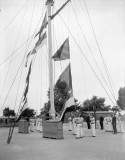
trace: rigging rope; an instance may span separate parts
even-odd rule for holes
[[[25,58],[25,54],[18,69],[12,83],[7,94],[7,96],[6,96],[4,101],[1,107],[0,112],[0,114],[2,110],[7,99],[11,90],[14,83],[18,74],[22,64]]]
[[[98,77],[96,73],[88,60],[84,53],[79,45],[76,41],[74,37],[68,28],[66,24],[60,15],[61,20],[62,20],[66,27],[73,39],[76,44],[84,57],[86,61],[90,67],[97,79],[98,80],[105,91],[112,103],[115,105],[108,93],[104,86]]]
[[[112,95],[112,93],[109,87],[108,86],[108,85],[99,67],[96,60],[95,59],[95,58],[89,45],[84,33],[83,32],[82,28],[78,20],[77,16],[73,7],[73,5],[72,7],[76,17],[76,19],[79,25],[82,32],[84,38],[88,47],[91,54],[98,69],[100,74],[101,74],[102,77],[110,92]],[[114,96],[112,97],[116,100],[114,97]],[[72,3],[70,4],[72,5]]]
[[[21,23],[18,34],[17,33],[17,38],[15,43],[14,48],[13,50],[15,50],[17,42],[18,42],[18,40],[21,29],[23,22],[24,17],[28,6],[28,4],[27,2],[26,8],[23,15]],[[0,100],[1,98],[1,96],[3,92],[3,90],[5,86],[6,82],[10,69],[11,64],[13,59],[13,55],[12,54],[11,59],[9,63],[9,66],[7,72],[4,83],[0,96]],[[29,2],[29,1],[28,0],[28,2]],[[14,52],[15,51],[13,51],[13,52]]]
[[[99,45],[98,41],[96,37],[95,31],[93,26],[92,23],[89,12],[87,6],[86,2],[85,1],[85,0],[84,1],[84,3],[87,13],[90,23],[94,37],[99,51],[100,55],[102,59],[103,64],[108,78],[109,82],[113,95],[113,96],[115,100],[116,101],[117,101],[115,97],[115,96],[111,83],[111,80],[110,82],[111,75],[110,78],[109,77],[110,74],[107,73],[109,73],[105,62],[100,48]]]
[[[16,107],[17,98],[20,85],[21,78],[23,70],[23,66],[22,66],[20,78],[18,87],[16,96],[14,108]],[[35,5],[36,0],[35,0],[33,8],[33,11],[31,19],[30,28],[28,34],[28,38],[29,40],[29,35],[31,27],[32,20],[34,11]],[[23,17],[23,19],[25,15],[24,13]],[[28,3],[27,6],[28,8]],[[28,51],[28,46],[27,49]],[[29,1],[28,0],[28,2],[29,2]],[[27,11],[27,8],[26,9]],[[31,44],[31,41],[30,42]],[[28,42],[27,43],[28,45]],[[30,44],[29,43],[29,45],[30,45]],[[26,52],[25,53],[26,55]]]
[[[6,62],[10,57],[11,59],[11,56],[13,56],[15,52],[22,47],[27,41],[31,39],[30,44],[32,40],[31,38],[33,38],[36,33],[36,29],[37,29],[39,22],[38,22],[37,26],[35,30],[35,31],[32,36],[25,41],[14,53],[9,56],[5,61],[0,64],[1,65]],[[8,93],[1,108],[0,112],[1,112],[4,105],[8,97],[10,91],[13,85],[15,80],[18,73],[17,73],[11,86],[9,91],[8,92]],[[26,51],[24,57],[24,59],[26,55]],[[43,13],[45,9],[46,8],[44,8]],[[22,65],[20,65],[19,70],[21,66]],[[41,20],[41,17],[40,18]],[[40,20],[39,19],[39,21],[40,21]],[[23,61],[22,62],[23,64]]]
[[[15,54],[19,49],[25,45],[25,42],[26,44],[28,40],[29,41],[32,37],[33,39],[36,33],[37,33],[36,30],[39,24],[40,20],[39,20],[36,28],[34,33],[25,41],[15,50],[16,51],[9,56],[2,62],[0,64],[0,68],[2,64],[3,65],[9,58],[12,58],[10,57],[14,55],[12,54]],[[44,8],[43,12],[44,12],[45,8]],[[40,18],[41,20],[42,15]],[[43,15],[43,13],[41,14]]]
[[[25,6],[26,5],[28,4],[26,4],[22,7],[21,8],[16,14],[14,17],[9,23],[3,30],[0,34],[0,37],[1,35],[9,26],[14,20],[18,15]]]

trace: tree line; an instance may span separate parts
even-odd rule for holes
[[[86,99],[81,105],[79,104],[77,99],[75,99],[76,104],[75,106],[71,106],[68,110],[69,111],[73,111],[77,109],[81,110],[82,111],[94,111],[92,112],[101,111],[107,111],[111,110],[114,111],[125,110],[125,87],[121,88],[120,88],[118,92],[118,96],[117,105],[112,107],[109,105],[105,105],[105,98],[100,97],[96,96],[94,96],[90,99]],[[68,94],[68,90],[66,90],[67,86],[68,85],[64,82],[59,82],[61,81],[57,82],[55,86],[54,87],[54,100],[55,110],[57,113],[61,112],[64,106],[64,104],[66,100],[69,93]],[[50,109],[50,92],[49,90],[47,94],[48,96],[48,102],[44,104],[43,108],[41,109],[41,113],[39,114],[44,114],[42,113],[48,114]],[[34,109],[26,108],[22,113],[21,117],[33,117],[36,113]],[[8,117],[12,116],[15,116],[16,114],[14,110],[9,109],[9,107],[5,107],[5,109],[3,111],[3,116],[10,118]]]

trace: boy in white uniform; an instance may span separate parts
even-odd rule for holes
[[[90,117],[91,123],[91,128],[92,136],[95,137],[96,137],[95,126],[95,119],[91,114],[91,119]]]
[[[84,137],[83,123],[83,117],[80,115],[79,115],[76,120],[77,128],[77,133],[76,131],[77,135],[76,133],[76,139]]]

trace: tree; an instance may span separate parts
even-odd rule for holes
[[[36,114],[34,110],[34,109],[27,108],[22,112],[21,117],[29,118],[34,116]]]
[[[83,105],[82,110],[87,111],[93,111],[94,113],[95,121],[95,125],[96,123],[96,111],[99,111],[104,109],[105,105],[104,106],[105,98],[98,98],[97,96],[93,96],[92,99],[88,100],[87,98],[87,100],[83,102]],[[95,126],[96,128],[96,125]]]
[[[61,111],[67,98],[68,94],[69,94],[67,90],[66,91],[67,86],[66,82],[58,81],[57,82],[54,88],[54,101],[55,111],[57,112]],[[47,114],[49,112],[50,108],[50,91],[48,91],[48,99],[49,99],[47,103],[44,104],[44,110]]]
[[[99,111],[106,110],[111,107],[109,106],[105,106],[104,101],[105,103],[105,98],[98,98],[97,96],[93,96],[92,99],[88,100],[90,99],[85,100],[83,103],[83,105],[82,110],[85,111],[95,111],[93,110]]]
[[[125,86],[124,88],[120,88],[118,93],[118,97],[117,104],[122,110],[125,110]]]
[[[10,109],[8,108],[10,107],[6,107],[3,111],[3,114],[4,116],[9,118],[11,116],[15,116],[15,111]]]
[[[117,106],[113,106],[111,110],[114,112],[117,112],[121,109]]]

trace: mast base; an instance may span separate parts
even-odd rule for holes
[[[43,136],[43,138],[47,138],[58,139],[64,139],[63,136],[63,126],[62,121],[56,120],[49,120],[47,121],[42,121]]]

